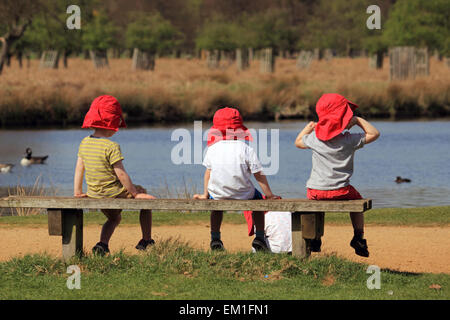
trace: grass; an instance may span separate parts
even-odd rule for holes
[[[402,208],[385,208],[373,209],[365,213],[365,223],[371,225],[393,226],[446,227],[450,225],[450,206],[442,207]],[[209,223],[209,214],[205,212],[153,212],[153,225],[157,226],[164,225],[196,224],[201,223]],[[0,217],[0,227],[29,226],[45,226],[47,223],[47,215],[33,215],[31,216],[6,216]],[[348,213],[326,213],[325,219],[325,223],[331,225],[350,225],[350,219]],[[91,212],[84,215],[84,225],[104,224],[105,218],[100,212]],[[122,214],[121,225],[139,225],[139,214],[136,212],[126,212]],[[242,214],[229,213],[224,215],[224,223],[228,223],[237,224],[246,223]]]
[[[301,260],[285,254],[217,253],[196,250],[176,240],[170,239],[157,244],[145,253],[137,255],[127,255],[121,252],[110,256],[100,257],[90,255],[67,262],[44,255],[27,256],[0,263],[0,299],[191,299],[195,300],[210,299],[216,300],[225,299],[281,299],[286,300],[315,299],[449,299],[450,275],[440,274],[420,274],[404,273],[381,269],[381,288],[370,290],[365,286],[369,276],[366,272],[368,265],[349,262],[333,255]],[[69,290],[66,286],[68,265],[77,265],[81,271],[81,290]]]
[[[95,70],[91,61],[74,58],[69,60],[69,69],[39,70],[39,60],[32,60],[30,68],[19,69],[14,60],[10,68],[5,68],[0,78],[0,126],[80,125],[93,99],[100,94],[111,94],[118,98],[126,114],[128,123],[140,123],[203,120],[211,120],[213,113],[219,106],[231,105],[239,108],[246,120],[272,120],[277,112],[308,118],[313,117],[314,105],[323,92],[339,92],[360,106],[357,112],[366,117],[397,118],[429,116],[440,117],[450,115],[450,74],[444,62],[431,58],[429,77],[399,82],[389,82],[389,64],[386,59],[383,70],[368,69],[368,58],[337,58],[330,61],[314,61],[308,70],[297,70],[293,59],[278,59],[275,74],[260,74],[258,61],[253,61],[249,70],[238,73],[234,64],[222,70],[208,70],[205,60],[161,58],[157,60],[155,72],[131,72],[131,59],[110,59],[110,69]]]

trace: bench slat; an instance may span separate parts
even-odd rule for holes
[[[213,210],[236,211],[250,210],[257,211],[326,212],[363,212],[372,208],[372,203],[371,199],[335,201],[318,201],[303,199],[259,200],[203,200],[181,199],[158,199],[154,200],[132,199],[100,199],[65,197],[45,197],[23,196],[12,196],[0,199],[0,208],[34,208],[57,209],[115,209],[132,210],[147,209],[167,211],[172,210],[209,211]]]

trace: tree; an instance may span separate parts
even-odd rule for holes
[[[84,32],[82,36],[83,46],[86,49],[96,51],[105,51],[112,47],[116,44],[115,38],[116,28],[105,13],[97,11],[93,11],[93,20],[85,25]]]
[[[287,10],[281,9],[276,10],[270,10],[253,15],[248,18],[247,26],[247,30],[252,30],[253,36],[251,42],[251,46],[257,49],[271,48],[278,50],[293,50],[298,42],[298,29],[289,24],[289,14]]]
[[[126,37],[127,47],[131,49],[136,48],[143,51],[146,51],[152,54],[157,54],[155,53],[164,54],[170,52],[175,48],[180,45],[182,38],[181,33],[167,20],[162,17],[159,13],[156,13],[151,15],[143,14],[134,14],[133,22],[128,25],[126,33]]]
[[[206,22],[202,29],[199,33],[196,39],[196,44],[197,48],[201,49],[210,50],[215,50],[232,51],[237,48],[237,42],[235,36],[236,26],[219,16],[216,16],[207,22]]]
[[[21,38],[28,27],[31,24],[33,16],[37,13],[40,8],[40,1],[14,0],[15,1],[5,0],[0,0],[0,20],[3,25],[3,31],[0,37],[0,41],[2,45],[0,53],[0,74],[1,74],[5,60],[12,45]]]
[[[321,0],[314,9],[313,14],[307,23],[306,29],[298,46],[303,49],[312,49],[317,48],[324,49],[329,48],[334,49],[339,53],[351,56],[353,50],[362,48],[361,41],[365,35],[367,14],[366,15],[367,2],[359,0],[332,0],[334,1]]]
[[[386,30],[383,37],[390,46],[417,46],[415,47],[425,46],[431,50],[436,49],[442,54],[448,56],[450,53],[449,48],[450,40],[450,26],[449,22],[450,2],[447,0],[398,0],[390,13],[390,17],[386,23]]]

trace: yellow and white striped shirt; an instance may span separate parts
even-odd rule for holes
[[[114,197],[123,192],[125,189],[118,178],[113,169],[113,165],[119,161],[124,159],[121,152],[119,144],[104,138],[89,136],[83,139],[79,147],[78,156],[83,160],[85,171],[86,182],[88,187],[87,193],[88,197],[97,198]]]

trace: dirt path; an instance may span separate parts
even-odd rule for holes
[[[366,226],[366,235],[371,255],[368,259],[356,256],[353,249],[349,245],[352,234],[351,226],[326,226],[321,253],[316,253],[312,255],[319,255],[329,253],[335,253],[339,256],[354,261],[377,265],[382,268],[388,268],[394,270],[413,272],[446,273],[450,275],[450,227],[392,227]],[[46,252],[55,256],[61,256],[61,238],[48,236],[47,227],[20,227],[18,228],[0,228],[0,261],[4,261],[16,256],[22,256],[29,253],[41,253]],[[207,251],[209,247],[209,227],[206,223],[201,225],[167,226],[154,227],[153,237],[156,241],[178,236],[181,240],[190,242],[192,246]],[[238,225],[224,224],[222,228],[222,239],[228,251],[250,251],[252,238],[246,236],[247,225]],[[122,248],[129,253],[136,253],[134,247],[140,238],[140,228],[136,226],[124,226],[117,229],[111,240],[110,247],[113,253]],[[86,226],[84,230],[84,242],[85,250],[90,251],[91,247],[98,241],[100,226]]]

